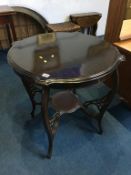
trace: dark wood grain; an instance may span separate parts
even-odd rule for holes
[[[127,0],[110,0],[109,8],[108,12],[107,23],[106,27],[105,38],[107,41],[114,42],[119,40],[119,37],[122,25],[123,20],[125,15]]]

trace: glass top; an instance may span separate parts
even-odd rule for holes
[[[52,33],[42,34],[24,39],[20,41],[16,41],[11,48],[8,53],[8,61],[15,71],[19,72],[19,73],[30,77],[45,84],[60,83],[64,82],[65,83],[69,83],[74,82],[74,83],[90,81],[90,80],[99,78],[104,76],[110,73],[116,69],[117,65],[124,57],[118,52],[117,48],[95,36],[87,35],[83,34],[79,32],[68,33],[63,32],[57,33]]]

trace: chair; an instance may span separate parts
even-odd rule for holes
[[[96,35],[97,25],[97,24],[100,19],[102,15],[100,13],[96,12],[89,12],[91,13],[87,13],[71,14],[70,17],[71,21],[76,24],[80,26],[81,30],[82,33],[93,34],[91,35]]]

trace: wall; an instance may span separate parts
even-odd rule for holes
[[[73,13],[87,12],[91,12],[96,11],[102,13],[102,17],[98,25],[97,35],[103,35],[105,31],[106,22],[108,9],[109,1],[110,0],[4,0],[0,0],[0,5],[6,4],[11,5],[19,5],[27,7],[32,9],[38,12],[42,15],[47,19],[49,23],[54,23],[66,21],[68,20],[68,16]]]

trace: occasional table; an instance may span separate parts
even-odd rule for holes
[[[118,84],[117,72],[117,68],[119,64],[124,58],[119,52],[117,48],[106,42],[97,37],[89,35],[85,35],[79,32],[72,33],[64,32],[59,32],[57,33],[51,33],[43,34],[24,39],[20,41],[15,42],[11,48],[8,53],[8,61],[11,66],[15,72],[19,75],[27,91],[31,100],[33,109],[31,114],[34,118],[34,114],[36,105],[41,105],[41,108],[43,121],[48,137],[49,144],[47,156],[50,158],[52,154],[53,144],[54,137],[56,132],[59,125],[60,119],[63,113],[67,112],[73,112],[79,108],[85,113],[87,117],[96,119],[97,123],[96,129],[99,134],[102,134],[102,129],[101,122],[104,114],[108,106],[112,100],[117,90]],[[88,101],[88,99],[84,103],[80,102],[76,89],[80,87],[85,87],[101,81],[103,82],[108,79],[108,78],[112,80],[112,87],[107,94],[100,98]],[[56,110],[53,116],[49,116],[48,112],[48,108],[49,104]],[[35,101],[35,96],[37,93],[41,93],[41,101],[39,102]],[[51,88],[60,90],[57,93],[51,96],[50,93]],[[91,111],[87,109],[94,105],[97,110]]]

